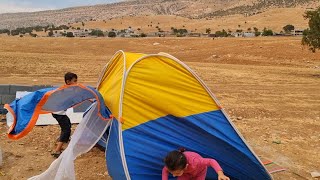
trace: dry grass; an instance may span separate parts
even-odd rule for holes
[[[130,26],[135,29],[141,28],[141,32],[158,32],[157,26],[161,28],[161,30],[167,31],[171,31],[171,27],[178,28],[185,28],[191,31],[205,33],[206,28],[210,28],[212,31],[212,33],[223,29],[227,30],[229,29],[234,32],[238,29],[245,31],[249,28],[251,28],[253,32],[253,27],[257,27],[261,32],[264,27],[269,28],[276,32],[284,31],[282,28],[288,24],[292,24],[298,29],[306,29],[308,26],[307,21],[303,17],[304,11],[305,13],[305,8],[278,8],[274,9],[271,9],[262,13],[255,15],[247,17],[240,15],[236,15],[224,17],[217,18],[201,19],[190,19],[177,16],[169,16],[165,15],[161,16],[129,16],[110,19],[106,19],[105,22],[101,21],[93,21],[85,22],[84,28],[92,29],[99,28],[105,30],[111,30],[112,28],[120,30],[121,29],[126,29]],[[81,23],[76,23],[71,25],[76,28],[78,27],[83,28]]]
[[[320,128],[320,52],[312,53],[300,46],[300,38],[281,38],[277,37],[253,38],[222,38],[213,40],[208,38],[153,38],[135,39],[117,38],[113,39],[105,38],[12,38],[0,37],[1,44],[0,49],[0,84],[63,84],[62,76],[67,71],[73,71],[79,75],[79,82],[94,86],[103,67],[117,50],[121,49],[125,51],[149,53],[167,52],[181,60],[191,67],[207,84],[229,114],[236,126],[256,152],[275,161],[289,170],[274,174],[275,180],[292,179],[311,179],[310,172],[319,169],[320,136],[318,132]],[[1,126],[2,134],[0,144],[5,156],[4,165],[0,170],[6,174],[0,179],[21,179],[37,174],[46,169],[52,160],[48,151],[53,148],[55,138],[58,132],[58,127],[37,127],[25,138],[19,141],[10,141],[4,137],[5,128]],[[102,179],[107,177],[105,167],[103,152],[95,150],[77,160],[77,176],[81,179]],[[272,141],[281,141],[281,144],[276,144]],[[153,45],[156,41],[160,45]],[[244,119],[236,120],[240,116]]]

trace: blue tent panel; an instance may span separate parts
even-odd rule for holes
[[[180,118],[170,115],[148,122],[127,130],[123,131],[123,140],[127,163],[131,178],[141,180],[161,179],[161,172],[164,165],[163,159],[168,152],[183,147],[188,150],[199,153],[202,157],[209,158],[213,158],[217,160],[226,174],[232,179],[250,180],[257,179],[269,180],[271,178],[263,166],[259,161],[252,153],[225,117],[222,111],[218,110],[186,117]],[[211,167],[207,175],[207,179],[216,179],[217,175]]]
[[[44,88],[46,89],[41,89],[27,95],[20,99],[17,99],[10,103],[10,108],[14,111],[16,118],[17,122],[10,134],[18,134],[22,132],[26,127],[28,125],[31,118],[37,105],[44,95],[45,94],[49,91],[56,89],[57,88]]]
[[[110,175],[113,179],[118,180],[126,179],[125,172],[124,174],[124,169],[122,164],[122,160],[120,155],[119,134],[119,125],[118,120],[117,120],[114,118],[111,125],[109,135],[106,151],[106,156],[107,168]]]

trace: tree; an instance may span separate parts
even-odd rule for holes
[[[48,36],[51,37],[53,36],[53,31],[51,29],[48,33]]]
[[[60,25],[59,28],[61,30],[65,30],[63,29],[68,30],[69,28],[69,26],[65,25]]]
[[[103,31],[98,29],[96,30],[94,30],[90,33],[89,33],[91,36],[104,37]]]
[[[10,30],[8,29],[0,29],[0,34],[7,33],[9,36],[10,34]]]
[[[209,34],[211,33],[211,29],[210,28],[206,28],[206,33]]]
[[[116,37],[116,33],[112,31],[111,30],[108,34],[108,37]]]
[[[289,24],[285,26],[284,25],[283,30],[287,33],[295,29],[295,27],[293,25]]]
[[[270,29],[264,28],[263,33],[262,31],[262,36],[273,36],[273,31]]]
[[[316,10],[312,11],[307,11],[304,16],[307,19],[309,19],[308,25],[309,23],[309,28],[304,31],[302,41],[302,45],[306,45],[310,47],[308,48],[313,52],[320,49],[320,8],[319,6]]]
[[[32,28],[37,32],[43,31],[43,27],[38,25]]]
[[[257,31],[254,32],[255,36],[260,36],[261,34],[261,32]]]
[[[228,35],[228,34],[224,29],[221,31],[216,31],[216,33],[215,33],[217,37],[227,37]]]
[[[66,37],[74,37],[73,32],[67,32]]]

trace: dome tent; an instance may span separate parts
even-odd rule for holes
[[[160,179],[163,165],[163,159],[168,152],[183,146],[188,150],[197,152],[204,157],[216,159],[224,170],[225,173],[233,179],[272,179],[267,171],[228,118],[209,89],[199,77],[187,66],[172,56],[164,53],[149,55],[118,51],[102,72],[98,85],[98,90],[102,95],[107,106],[117,120],[113,120],[110,129],[108,142],[106,146],[106,158],[109,174],[115,179]],[[211,169],[206,178],[216,179],[216,173]]]
[[[230,179],[272,179],[260,161],[228,118],[209,89],[199,77],[187,66],[172,56],[164,53],[150,55],[118,51],[105,67],[100,76],[97,88],[103,99],[108,111],[112,113],[113,119],[97,126],[92,126],[90,130],[95,132],[95,138],[91,138],[90,142],[82,152],[75,149],[81,144],[81,148],[85,140],[81,139],[89,128],[82,128],[82,131],[77,131],[83,122],[77,128],[67,149],[63,153],[42,176],[34,177],[34,179],[48,177],[56,173],[63,174],[56,177],[74,177],[74,175],[68,176],[67,168],[73,168],[73,164],[63,165],[72,160],[78,155],[87,151],[101,138],[107,126],[110,126],[106,145],[106,160],[109,173],[112,178],[117,180],[128,179],[161,179],[161,173],[163,165],[163,158],[167,153],[180,147],[184,147],[188,150],[199,153],[203,157],[216,159]],[[95,118],[100,111],[94,110],[99,106],[93,106],[84,117],[86,123],[90,125],[92,120],[98,123],[99,118]],[[216,174],[210,167],[207,175],[207,179],[216,179]],[[80,143],[71,143],[77,139]],[[47,111],[52,110],[47,107]],[[66,104],[67,102],[60,102]]]

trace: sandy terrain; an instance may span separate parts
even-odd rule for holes
[[[287,171],[273,174],[275,180],[298,180],[311,179],[310,171],[320,171],[320,92],[320,52],[312,53],[301,46],[300,38],[281,38],[277,37],[253,38],[223,38],[219,39],[201,38],[153,38],[135,39],[117,38],[113,39],[105,38],[72,38],[34,38],[0,37],[0,84],[61,84],[63,75],[67,71],[73,71],[79,75],[79,82],[89,85],[95,85],[99,74],[103,67],[117,50],[121,49],[127,51],[149,53],[167,52],[181,60],[191,67],[204,80],[226,110],[239,130],[256,153],[270,159],[287,168]],[[46,169],[54,159],[50,155],[59,132],[58,126],[51,126],[35,127],[29,135],[18,141],[12,141],[6,138],[4,122],[0,127],[1,136],[0,145],[3,152],[4,162],[0,170],[0,179],[23,179],[40,173]],[[103,152],[95,147],[93,150],[76,160],[77,179],[108,179]],[[153,45],[156,41],[159,45]]]
[[[303,8],[277,8],[275,9],[271,9],[256,15],[246,17],[243,15],[236,15],[214,18],[194,19],[190,19],[178,16],[171,15],[145,16],[129,16],[107,19],[104,21],[93,21],[85,22],[83,27],[81,22],[72,24],[73,27],[78,28],[76,27],[91,29],[97,28],[110,31],[112,28],[119,30],[128,28],[129,26],[136,30],[136,29],[141,28],[140,32],[148,33],[151,32],[158,32],[157,26],[158,27],[165,31],[171,31],[171,27],[178,28],[184,28],[189,31],[205,33],[207,28],[211,28],[211,33],[225,29],[226,31],[230,30],[234,33],[238,28],[246,32],[250,28],[252,32],[255,26],[261,32],[265,27],[278,33],[283,30],[283,27],[289,24],[294,25],[297,30],[302,30],[308,28],[308,21],[302,17],[307,9]]]

